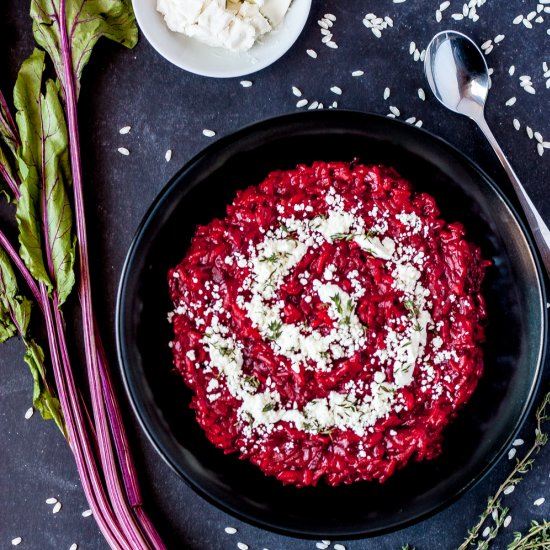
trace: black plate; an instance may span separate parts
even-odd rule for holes
[[[155,448],[174,470],[201,495],[224,510],[256,525],[288,534],[328,538],[370,535],[402,527],[442,508],[471,487],[496,463],[514,438],[530,406],[538,382],[546,334],[546,303],[540,270],[522,223],[504,196],[478,167],[448,144],[420,129],[382,117],[355,112],[323,111],[285,116],[256,124],[212,144],[184,167],[160,193],[141,225],[128,254],[120,285],[117,309],[117,342],[123,377],[136,414]],[[446,221],[460,220],[466,226],[468,238],[477,243],[494,264],[488,271],[484,289],[490,321],[485,348],[485,374],[471,400],[445,432],[444,451],[436,460],[410,464],[383,484],[362,482],[348,486],[295,489],[263,474],[253,464],[225,455],[208,441],[188,408],[190,393],[179,377],[173,374],[168,344],[172,330],[165,317],[170,309],[166,279],[168,269],[178,263],[184,255],[196,226],[224,215],[225,207],[234,198],[235,190],[261,182],[270,170],[290,168],[317,160],[351,160],[356,157],[367,163],[382,163],[393,166],[418,189],[434,195]]]

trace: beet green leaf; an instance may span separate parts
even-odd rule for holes
[[[60,304],[64,303],[74,284],[75,239],[72,233],[72,213],[66,186],[71,180],[68,152],[68,141],[67,130],[56,84],[50,78],[43,84],[44,52],[37,50],[23,63],[14,89],[14,99],[17,110],[16,119],[22,143],[19,155],[19,168],[22,178],[20,199],[17,205],[17,216],[20,232],[21,256],[36,279],[57,290]]]

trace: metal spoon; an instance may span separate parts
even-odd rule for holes
[[[486,122],[484,115],[484,108],[490,84],[487,65],[482,53],[472,40],[459,32],[451,31],[443,31],[434,36],[427,48],[424,70],[432,92],[443,105],[453,111],[467,116],[476,122],[490,143],[511,180],[532,232],[547,271],[550,275],[550,231],[526,192]]]

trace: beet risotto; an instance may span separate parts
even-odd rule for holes
[[[471,396],[483,371],[481,343],[484,339],[485,304],[479,288],[488,262],[482,259],[480,249],[464,239],[464,226],[441,219],[433,196],[413,191],[410,184],[390,168],[338,162],[317,162],[291,170],[273,172],[260,184],[238,192],[225,217],[198,228],[182,262],[168,273],[168,281],[174,309],[168,316],[174,327],[173,356],[175,365],[194,394],[191,405],[209,440],[226,453],[237,453],[283,483],[302,487],[323,481],[331,485],[374,479],[383,481],[412,459],[420,461],[440,454],[443,429]]]

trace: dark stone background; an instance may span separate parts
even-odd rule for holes
[[[537,7],[537,0],[490,0],[478,10],[480,21],[453,21],[451,13],[462,11],[462,2],[453,0],[440,25],[434,19],[439,0],[410,0],[396,5],[387,0],[316,0],[307,27],[291,51],[274,65],[250,77],[254,86],[244,90],[237,79],[213,80],[186,73],[164,61],[143,38],[133,52],[103,41],[97,48],[85,73],[79,107],[96,307],[114,368],[113,324],[116,288],[123,260],[138,223],[156,194],[178,168],[211,141],[202,135],[202,128],[212,128],[221,136],[256,120],[296,110],[291,85],[297,85],[307,98],[320,100],[326,105],[337,99],[341,107],[387,114],[389,104],[399,106],[403,119],[413,115],[424,120],[424,127],[449,140],[481,165],[508,192],[510,186],[484,138],[471,122],[445,110],[429,93],[420,62],[414,62],[408,51],[411,39],[422,49],[436,31],[451,27],[470,34],[479,44],[502,33],[506,38],[487,57],[495,72],[487,112],[489,122],[544,219],[550,222],[550,199],[545,188],[550,178],[550,149],[541,158],[525,132],[526,123],[550,140],[550,92],[543,77],[542,61],[550,61],[550,14],[542,14],[545,20],[531,29],[511,23],[517,14],[526,15]],[[22,359],[22,345],[15,339],[0,348],[0,548],[11,548],[10,540],[18,535],[24,539],[19,548],[67,548],[76,541],[83,550],[107,547],[92,519],[80,515],[87,508],[68,446],[52,423],[42,421],[37,413],[28,422],[23,417],[31,402],[31,377]],[[248,543],[251,549],[315,549],[315,542],[282,537],[241,523],[203,501],[172,473],[147,442],[120,391],[148,509],[172,549],[234,549],[238,540]],[[482,482],[453,506],[418,525],[384,537],[345,542],[346,549],[397,549],[407,542],[421,549],[456,548],[512,465],[505,458]],[[496,545],[503,549],[515,530],[525,530],[531,518],[548,517],[550,508],[550,446],[537,457],[536,467],[504,502],[511,508],[512,522]],[[27,2],[3,2],[0,11],[0,84],[8,96],[20,63],[33,49]],[[339,17],[333,29],[339,50],[331,50],[322,45],[316,20],[328,11]],[[391,16],[396,24],[378,39],[360,23],[367,12]],[[529,95],[519,87],[519,75],[531,74],[537,94]],[[54,495],[64,506],[56,516],[44,501]],[[0,211],[1,228],[8,228],[13,213],[7,207]],[[533,440],[533,426],[530,420],[521,433],[527,444]],[[344,90],[339,99],[328,90],[335,83]],[[227,524],[240,530],[234,537],[223,533]],[[117,132],[123,125],[132,125],[131,133],[123,137]],[[306,48],[314,48],[320,55],[315,61],[306,55]],[[421,102],[415,90],[424,87],[428,100]],[[544,495],[548,501],[538,509],[532,501]],[[350,73],[357,68],[365,71],[365,77],[353,78]],[[518,133],[511,124],[515,116],[523,123]],[[392,88],[389,102],[382,99],[385,86]],[[173,148],[173,159],[166,164],[163,153]],[[538,401],[548,385],[549,374],[545,374]],[[122,145],[132,153],[126,158],[116,151]],[[510,96],[519,98],[513,107],[504,106]],[[507,74],[511,63],[517,67],[514,77]]]

